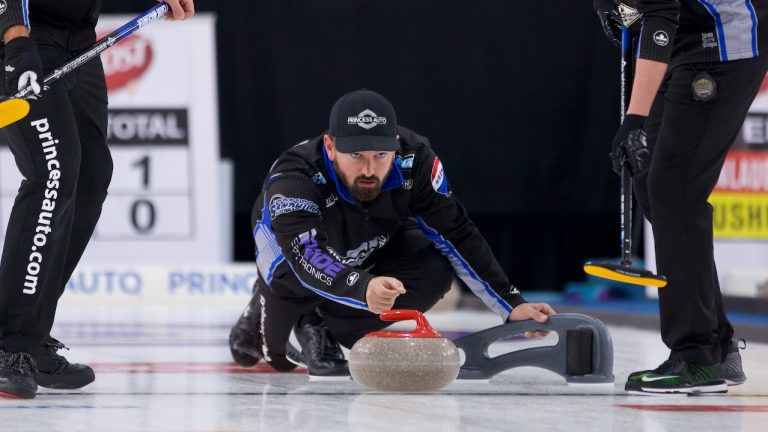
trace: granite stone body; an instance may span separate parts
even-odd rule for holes
[[[352,377],[361,384],[383,391],[408,392],[428,391],[443,388],[458,377],[460,358],[458,350],[452,342],[441,337],[423,338],[374,337],[364,337],[353,346],[349,358],[349,367]]]

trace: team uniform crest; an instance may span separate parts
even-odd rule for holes
[[[437,192],[446,196],[449,196],[448,182],[441,162],[438,157],[436,157],[433,164],[431,175],[431,181],[433,189]]]

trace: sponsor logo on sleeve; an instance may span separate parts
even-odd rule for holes
[[[2,15],[7,9],[7,4],[5,0],[0,0],[0,15]]]
[[[317,184],[322,185],[326,184],[326,180],[322,173],[318,172],[313,176],[312,180]]]
[[[702,47],[703,49],[710,48],[716,48],[718,47],[718,43],[714,33],[710,32],[706,33],[701,33],[702,43]]]
[[[324,284],[328,286],[332,284],[333,280],[346,266],[329,255],[328,251],[318,245],[316,238],[317,232],[313,229],[307,232],[301,234],[292,242],[292,249],[298,263],[304,270],[304,271]]]
[[[441,162],[437,156],[435,158],[432,169],[431,176],[431,183],[433,188],[436,192],[444,195],[449,196],[448,182]]]
[[[398,166],[402,169],[412,169],[414,161],[415,155],[413,154],[409,154],[402,156],[398,155],[395,161]]]
[[[663,30],[659,30],[654,33],[653,38],[654,42],[658,45],[663,47],[664,46],[668,45],[669,41],[669,37],[667,33]]]
[[[309,200],[298,198],[290,198],[276,193],[270,200],[269,209],[271,218],[274,219],[281,215],[298,211],[304,211],[316,214],[320,214],[320,209],[317,204]]]
[[[346,281],[348,286],[352,286],[359,280],[360,274],[356,272],[351,272],[348,276]]]
[[[383,125],[387,124],[387,118],[383,116],[379,116],[368,108],[357,115],[358,116],[349,116],[347,122],[350,125],[357,125],[365,129],[371,129],[379,124]]]

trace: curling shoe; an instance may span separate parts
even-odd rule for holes
[[[254,365],[264,357],[261,345],[262,345],[261,336],[259,332],[259,323],[261,319],[261,309],[258,304],[258,300],[260,297],[257,293],[249,303],[230,332],[229,341],[230,350],[233,360],[239,365],[243,367],[250,367]]]
[[[286,358],[295,364],[306,367],[310,378],[349,377],[350,374],[347,361],[340,346],[328,329],[322,324],[317,325],[307,324],[302,325],[296,324],[293,329],[301,348],[300,352],[289,343],[286,347]]]
[[[0,398],[27,399],[35,398],[38,387],[34,380],[33,376],[36,371],[36,366],[34,361],[30,355],[26,353],[11,353],[0,350]]]
[[[95,375],[93,370],[89,366],[71,363],[65,358],[57,353],[61,349],[68,349],[65,345],[49,335],[44,342],[44,348],[39,352],[32,355],[37,366],[37,373],[34,374],[34,380],[39,386],[54,389],[76,389],[81,388],[91,383],[95,380]]]

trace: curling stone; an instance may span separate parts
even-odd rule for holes
[[[355,343],[351,350],[349,358],[349,369],[352,376],[358,383],[383,391],[410,392],[427,391],[439,389],[455,380],[459,372],[460,357],[456,346],[431,327],[425,317],[417,310],[389,310],[379,314],[382,320],[391,321],[416,320],[416,329],[412,331],[382,331],[370,333]]]

